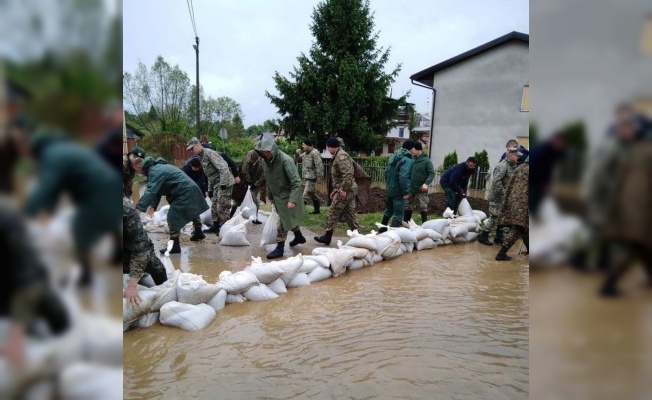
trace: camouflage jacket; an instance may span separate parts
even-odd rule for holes
[[[135,176],[135,170],[131,167],[131,163],[128,156],[123,156],[123,193],[124,197],[131,198],[132,194],[133,181]]]
[[[314,148],[311,152],[304,152],[301,154],[302,162],[302,175],[304,179],[314,180],[323,178],[323,164],[319,152]]]
[[[149,252],[153,249],[153,244],[145,232],[141,221],[135,210],[134,205],[127,199],[123,197],[123,247],[125,260],[130,258],[132,255]],[[129,275],[139,277],[143,275],[145,266],[137,263],[130,263]]]
[[[529,182],[529,163],[524,163],[515,168],[506,190],[504,200],[498,221],[498,225],[516,225],[529,229],[529,210],[528,206]]]
[[[354,166],[352,158],[343,150],[341,148],[332,156],[331,167],[331,174],[333,189],[333,191],[343,190],[343,191],[348,193],[357,188],[357,185],[354,178]]]
[[[214,190],[218,190],[219,186],[231,186],[235,183],[233,175],[229,168],[228,164],[216,151],[206,148],[205,147],[199,155],[201,160],[203,169],[208,179],[209,187],[209,191]]]
[[[251,185],[255,188],[261,188],[265,186],[265,180],[262,167],[262,159],[255,150],[251,150],[245,154],[244,159],[241,166],[241,175],[245,182]]]
[[[504,160],[503,159],[494,169],[491,184],[489,191],[488,199],[490,204],[490,213],[494,215],[499,215],[503,203],[505,199],[505,195],[510,180],[513,174],[517,164],[511,164]]]

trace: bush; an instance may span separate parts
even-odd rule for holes
[[[471,181],[471,187],[478,189],[484,189],[486,186],[488,174],[480,174],[480,172],[488,172],[490,168],[487,151],[483,149],[481,152],[475,152],[474,157],[478,161],[477,168],[477,172],[472,176]]]
[[[458,163],[458,159],[456,151],[453,151],[453,152],[446,155],[444,159],[444,162],[441,168],[442,172],[446,170],[450,167],[455,165]]]

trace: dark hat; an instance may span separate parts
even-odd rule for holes
[[[414,147],[414,142],[410,141],[412,140],[408,140],[403,143],[402,148],[409,150],[413,149]]]
[[[339,138],[331,137],[327,140],[326,145],[327,147],[334,148],[339,148],[340,146],[340,141],[337,139]]]
[[[422,150],[423,148],[422,144],[419,142],[415,142],[414,145],[414,149],[417,150]]]
[[[310,139],[306,138],[304,139],[303,139],[302,143],[312,147],[313,146],[313,142]]]
[[[140,147],[136,146],[128,153],[131,154],[132,154],[136,156],[136,157],[143,158],[147,155],[146,154],[145,150]]]

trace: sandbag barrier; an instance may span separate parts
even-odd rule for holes
[[[486,215],[481,211],[473,210],[464,198],[458,210],[459,215],[454,215],[449,208],[445,212],[450,218],[430,220],[419,226],[412,220],[408,222],[409,227],[389,228],[379,235],[374,231],[366,235],[353,231],[346,231],[350,238],[345,245],[342,241],[337,241],[337,247],[318,247],[313,249],[311,255],[299,255],[277,261],[265,262],[259,257],[253,257],[250,265],[238,272],[223,271],[215,283],[206,282],[201,276],[175,270],[169,257],[169,253],[165,253],[161,258],[169,277],[168,281],[158,286],[148,287],[139,284],[138,289],[141,300],[140,306],[128,308],[123,298],[123,331],[133,328],[145,328],[153,325],[157,322],[187,330],[199,330],[209,325],[216,316],[216,312],[228,304],[249,301],[266,301],[275,299],[289,289],[304,286],[341,275],[348,270],[357,270],[385,260],[395,258],[405,253],[435,248],[442,245],[471,242],[476,239]],[[234,226],[244,223],[244,217],[240,216],[241,221],[234,221]],[[385,227],[377,222],[378,227]]]

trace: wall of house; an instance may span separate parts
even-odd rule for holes
[[[434,120],[433,141],[430,152],[435,167],[441,165],[446,154],[456,150],[460,162],[478,151],[487,150],[491,167],[498,163],[508,140],[528,134],[529,126],[529,112],[520,111],[523,90],[523,86],[529,84],[528,72],[529,68],[529,48],[527,43],[512,41],[434,74],[434,86],[437,91]]]

